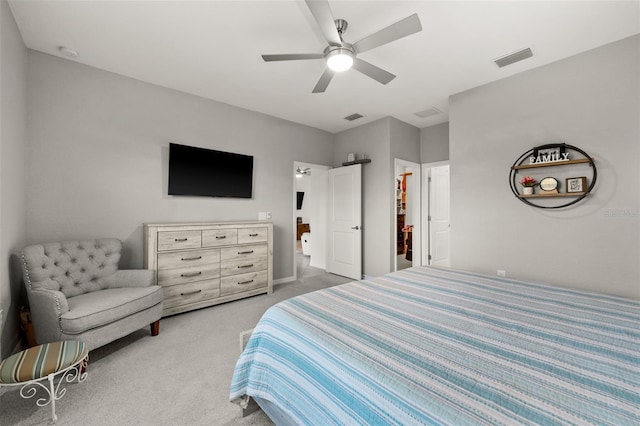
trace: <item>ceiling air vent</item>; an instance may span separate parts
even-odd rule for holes
[[[353,121],[355,120],[364,117],[360,114],[357,113],[344,117],[344,119],[349,121]]]
[[[527,48],[517,51],[494,60],[495,63],[501,68],[514,63],[525,59],[533,56],[532,52],[530,48]]]
[[[421,118],[425,118],[436,115],[440,114],[443,112],[438,109],[434,107],[430,107],[430,108],[415,113],[413,114]]]

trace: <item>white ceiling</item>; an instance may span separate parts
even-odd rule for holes
[[[114,0],[108,1],[8,0],[25,43],[31,49],[59,56],[58,46],[66,46],[79,52],[78,62],[155,84],[322,129],[334,133],[390,115],[420,128],[448,121],[448,97],[453,94],[573,55],[629,36],[640,33],[640,1],[329,1],[335,18],[347,19],[349,26],[343,39],[352,43],[413,13],[418,13],[423,28],[421,32],[363,53],[358,56],[398,76],[385,86],[353,70],[335,76],[324,94],[311,93],[325,66],[323,60],[263,63],[260,54],[293,53],[320,53],[327,44],[304,1],[188,1]],[[526,47],[533,49],[534,57],[501,69],[493,63],[494,59]],[[413,114],[432,107],[443,113],[426,119]],[[365,117],[350,123],[342,118],[355,112]]]

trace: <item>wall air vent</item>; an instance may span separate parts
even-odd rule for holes
[[[438,109],[434,107],[430,107],[430,108],[415,113],[413,114],[421,118],[425,118],[436,115],[440,114],[443,112]]]
[[[349,121],[353,121],[355,120],[363,117],[363,115],[357,113],[344,117],[344,119]]]
[[[514,63],[525,59],[533,56],[532,52],[530,48],[527,48],[514,52],[494,60],[497,66],[501,68]]]

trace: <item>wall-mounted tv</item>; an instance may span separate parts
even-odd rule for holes
[[[252,198],[253,166],[253,156],[220,151],[170,143],[169,152],[169,170],[168,195],[177,195],[206,196],[215,197]]]

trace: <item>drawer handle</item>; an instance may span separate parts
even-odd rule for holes
[[[182,258],[180,259],[183,261],[189,261],[198,260],[202,259],[202,256],[196,256],[198,257]]]
[[[173,240],[176,242],[185,242],[189,239],[187,238],[181,238],[179,239],[177,238]]]
[[[254,253],[254,250],[250,250],[248,251],[244,251],[236,253],[240,255],[243,254],[249,254]]]
[[[186,278],[198,276],[202,274],[201,270],[200,272],[191,273],[187,273],[181,274],[181,277],[185,277]]]
[[[254,234],[249,234],[250,237],[255,237],[259,235],[258,233],[252,233]]]
[[[219,239],[225,239],[226,237],[226,235],[222,235],[224,236],[217,236],[214,238]]]
[[[238,268],[249,268],[254,266],[254,264],[250,264],[246,265],[239,265]]]
[[[239,285],[244,285],[249,284],[254,282],[254,280],[250,280],[246,281],[236,283]]]
[[[180,293],[181,296],[186,296],[200,293],[201,292],[203,291],[200,289],[198,290],[184,293]]]

